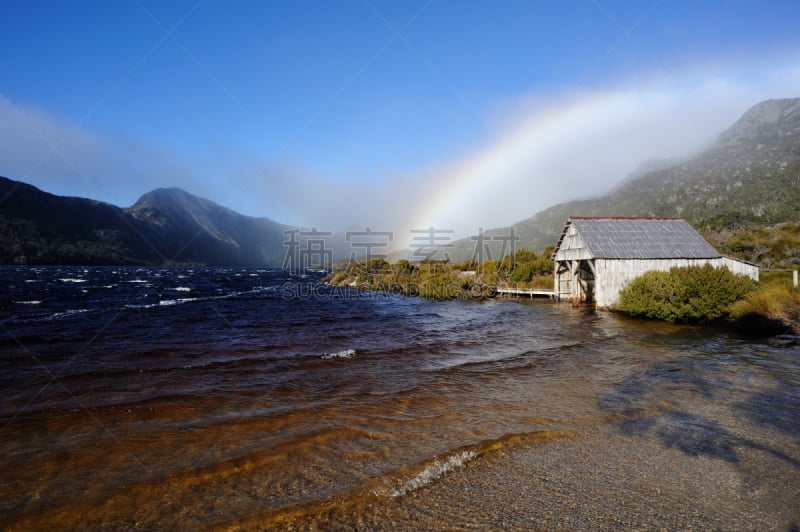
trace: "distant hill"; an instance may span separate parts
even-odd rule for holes
[[[614,215],[682,217],[695,227],[707,231],[753,227],[765,227],[789,221],[800,222],[800,98],[763,101],[751,108],[707,150],[683,162],[658,168],[663,162],[655,162],[656,169],[625,180],[605,196],[555,205],[513,225],[514,231],[520,238],[517,247],[540,251],[557,241],[569,215]],[[453,260],[467,260],[472,256],[475,242],[461,239],[452,253]],[[485,235],[508,235],[511,227],[488,230]]]
[[[176,188],[155,190],[142,196],[135,205],[127,209],[90,199],[58,196],[44,192],[28,184],[0,177],[0,263],[61,264],[171,264],[192,263],[226,265],[281,265],[284,253],[283,240],[286,227],[267,218],[248,217]]]
[[[208,200],[191,194],[178,188],[160,188],[143,195],[126,213],[147,225],[164,256],[173,257],[182,262],[197,262],[209,264],[238,265],[281,265],[284,256],[283,231],[288,227],[266,218],[245,216]]]

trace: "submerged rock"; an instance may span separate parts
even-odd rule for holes
[[[800,335],[795,335],[786,334],[782,335],[779,335],[773,338],[769,342],[769,344],[774,347],[782,348],[791,347],[797,345],[800,341]]]

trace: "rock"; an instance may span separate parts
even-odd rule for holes
[[[790,335],[779,335],[773,338],[769,342],[769,344],[774,347],[783,348],[791,347],[797,345],[800,341],[800,336],[796,335]]]

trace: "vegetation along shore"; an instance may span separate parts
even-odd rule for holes
[[[649,272],[630,283],[622,293],[619,306],[612,309],[638,317],[693,324],[729,324],[748,332],[765,334],[800,333],[800,289],[793,287],[792,269],[784,268],[779,271],[763,271],[758,282],[730,273],[727,269],[707,267],[674,268],[668,272]],[[388,292],[439,300],[459,298],[480,298],[493,297],[499,288],[553,289],[553,275],[552,246],[538,253],[522,249],[502,260],[478,263],[474,261],[456,262],[429,260],[414,262],[402,259],[392,264],[381,258],[362,263],[352,262],[335,270],[323,280],[331,285]],[[775,238],[774,232],[744,231],[730,233],[729,238],[712,240],[716,248],[737,255],[759,253],[768,259],[770,265],[790,266],[799,247],[796,241],[800,224],[785,224],[781,238]]]

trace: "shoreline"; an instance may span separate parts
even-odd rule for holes
[[[213,529],[228,530],[257,528],[306,529],[322,528],[423,530],[484,529],[618,530],[624,528],[792,530],[800,522],[798,468],[787,467],[780,458],[752,449],[735,449],[748,463],[701,454],[691,456],[676,446],[666,446],[655,436],[642,438],[621,433],[612,425],[603,425],[560,437],[535,439],[479,456],[418,488],[395,496],[379,496],[368,485],[350,493],[287,507],[269,513],[214,525]],[[774,473],[767,477],[758,474],[761,467]]]
[[[473,285],[467,288],[457,284],[450,285],[449,297],[428,297],[417,289],[416,285],[404,285],[396,284],[373,286],[368,282],[359,283],[354,279],[348,278],[337,283],[331,282],[332,273],[319,282],[333,290],[355,290],[361,292],[376,293],[384,297],[396,296],[411,297],[418,297],[435,300],[481,300],[498,298],[516,299],[520,297],[511,295],[503,296],[496,294],[499,286]],[[753,338],[764,338],[800,335],[800,308],[788,316],[770,316],[760,312],[753,312],[738,318],[727,316],[708,323],[679,323],[679,325],[694,326],[723,327]],[[668,322],[654,318],[633,317],[621,309],[610,308],[601,311],[619,313],[635,320]],[[546,300],[556,303],[568,303],[553,298],[531,296],[531,299]],[[502,286],[508,289],[508,284]]]

